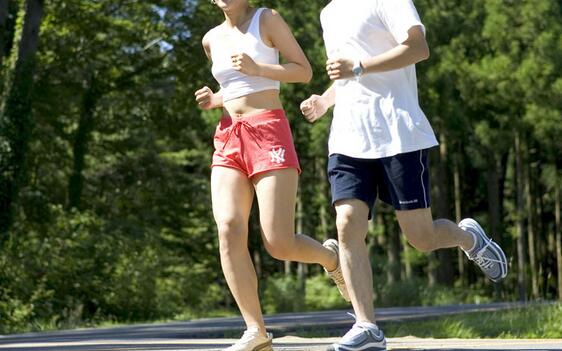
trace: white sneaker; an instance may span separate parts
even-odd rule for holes
[[[329,346],[327,351],[386,351],[386,340],[383,332],[374,324],[362,322],[358,322],[353,325],[352,329],[348,331],[340,341]]]
[[[272,340],[273,338],[271,333],[266,333],[267,336],[262,336],[256,328],[251,330],[246,330],[240,340],[239,340],[233,345],[223,350],[224,351],[273,351],[272,344]]]
[[[473,234],[475,241],[474,247],[470,250],[464,250],[468,258],[477,264],[484,274],[492,281],[497,282],[505,278],[508,272],[508,265],[506,257],[500,246],[489,238],[479,224],[474,219],[466,218],[461,221],[458,225],[460,228]]]
[[[345,282],[343,276],[339,260],[339,245],[337,240],[333,239],[327,239],[323,244],[324,247],[335,252],[338,258],[337,262],[337,268],[332,271],[327,271],[329,270],[324,269],[328,274],[330,278],[334,281],[340,293],[344,299],[348,302],[350,302],[350,300]]]

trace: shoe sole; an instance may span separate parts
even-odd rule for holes
[[[270,341],[266,343],[261,345],[256,346],[252,351],[273,351],[272,342]]]
[[[466,218],[461,221],[458,225],[462,228],[463,227],[470,227],[476,231],[486,243],[491,241],[490,249],[491,248],[502,263],[500,263],[500,268],[501,272],[500,277],[494,279],[490,277],[491,281],[497,282],[503,279],[507,276],[508,270],[507,259],[503,251],[500,246],[489,238],[483,229],[476,220],[470,218]]]
[[[386,347],[382,347],[376,343],[369,343],[365,345],[363,345],[359,347],[349,347],[342,345],[333,345],[327,350],[344,351],[386,351],[387,349]]]

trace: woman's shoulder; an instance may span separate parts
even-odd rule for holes
[[[277,10],[270,8],[269,8],[264,7],[260,9],[262,10],[261,17],[265,19],[269,19],[277,17],[281,17],[281,15]]]
[[[261,24],[267,26],[271,25],[275,25],[279,23],[284,21],[282,16],[277,10],[269,8],[263,8],[263,10],[261,14]]]
[[[202,40],[204,44],[208,44],[213,38],[214,37],[219,34],[224,24],[224,22],[212,28],[203,36],[203,40]]]

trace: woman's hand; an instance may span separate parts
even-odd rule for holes
[[[260,70],[259,66],[251,57],[244,53],[239,54],[235,54],[231,56],[232,67],[236,70],[247,75],[252,76],[259,76]]]
[[[222,99],[218,94],[214,94],[209,87],[205,86],[195,92],[195,97],[198,104],[201,108],[206,110],[209,109],[220,107],[222,106]]]
[[[301,111],[304,116],[310,123],[314,122],[324,115],[327,111],[329,107],[324,98],[324,97],[317,95],[312,95],[307,99],[302,102],[300,106]]]

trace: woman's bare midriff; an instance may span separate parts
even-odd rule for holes
[[[239,115],[249,115],[258,113],[269,110],[283,109],[279,96],[279,90],[265,90],[234,99],[223,103],[223,113],[230,116]]]

